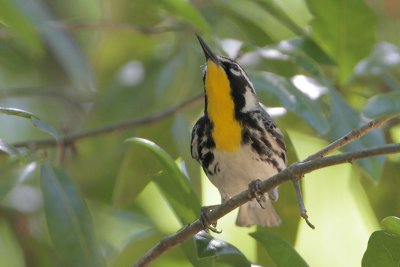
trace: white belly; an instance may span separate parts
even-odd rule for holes
[[[274,175],[278,172],[269,162],[263,161],[259,158],[258,154],[252,151],[251,147],[246,145],[241,147],[240,151],[230,152],[214,151],[214,160],[213,164],[217,173],[209,176],[210,181],[217,187],[220,192],[222,199],[225,200],[247,189],[250,182],[257,179],[265,180]],[[278,159],[278,164],[282,169],[285,167],[284,162],[280,159]]]

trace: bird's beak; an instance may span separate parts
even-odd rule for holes
[[[219,63],[219,59],[217,57],[211,50],[207,44],[205,42],[200,36],[196,34],[197,37],[205,55],[206,59],[206,60],[210,60],[216,64],[216,65],[220,65]]]

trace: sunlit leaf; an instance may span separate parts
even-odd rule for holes
[[[206,21],[198,10],[194,8],[190,2],[181,0],[162,0],[161,3],[167,8],[169,12],[179,18],[181,18],[187,23],[194,26],[195,28],[204,32],[208,32],[208,25]]]
[[[105,265],[99,253],[99,247],[95,237],[92,220],[88,209],[82,197],[66,172],[61,169],[56,168],[45,162],[41,167],[41,187],[43,195],[46,219],[50,235],[56,248],[57,253],[66,266],[91,266],[96,267]]]
[[[310,11],[314,15],[314,19],[311,23],[312,31],[312,37],[327,54],[337,62],[339,70],[339,76],[342,83],[346,81],[353,71],[354,66],[363,58],[367,56],[373,47],[375,39],[375,31],[376,19],[374,13],[367,6],[363,0],[329,0],[325,1],[315,0],[306,0]]]
[[[134,202],[135,199],[152,179],[152,177],[161,171],[162,167],[157,160],[153,160],[155,155],[146,147],[130,142],[129,147],[125,153],[124,158],[119,169],[113,194],[113,205],[118,208],[127,207]]]
[[[197,254],[200,259],[209,258],[214,258],[217,262],[217,259],[219,263],[220,261],[229,262],[233,265],[229,266],[250,266],[250,264],[244,255],[235,247],[228,243],[214,238],[210,235],[204,231],[202,231],[197,234],[194,237],[195,246],[197,251]]]
[[[237,22],[237,26],[241,28],[243,32],[248,38],[250,42],[260,46],[264,46],[267,44],[278,40],[283,37],[281,34],[286,35],[291,35],[290,31],[267,12],[257,4],[250,1],[221,1],[218,6],[227,16]]]
[[[385,218],[384,218],[381,223],[384,228],[386,231],[397,235],[400,237],[400,217],[390,216]]]
[[[399,114],[400,112],[400,91],[395,91],[391,92],[373,96],[369,99],[364,108],[363,112],[367,117],[376,118],[392,115]]]
[[[369,240],[367,249],[362,259],[362,267],[373,267],[377,266],[394,267],[398,267],[400,263],[400,237],[396,235],[391,234],[385,231],[375,231],[371,235]]]
[[[126,142],[142,146],[150,151],[162,167],[162,171],[151,179],[156,183],[178,217],[182,224],[187,224],[192,222],[199,217],[200,203],[187,178],[179,168],[171,157],[161,148],[152,142],[141,138],[131,138],[126,140]]]
[[[4,152],[11,156],[15,156],[19,154],[19,151],[13,146],[9,144],[2,139],[0,137],[0,151]]]
[[[275,3],[275,1],[267,0],[257,0],[256,2],[264,9],[273,16],[281,23],[284,25],[294,33],[297,35],[304,35],[304,30],[293,21],[285,12],[280,6]]]
[[[56,140],[60,137],[59,133],[51,126],[47,124],[38,118],[38,117],[31,113],[27,111],[19,109],[13,108],[8,108],[0,107],[0,113],[15,116],[26,118],[31,120],[32,124],[39,129],[49,134],[55,138]]]
[[[361,115],[352,108],[333,90],[330,91],[331,99],[331,112],[330,119],[331,129],[327,134],[330,141],[333,141],[340,138],[354,129],[358,128],[366,123],[366,121],[362,119]],[[383,134],[381,129],[377,129],[372,131],[361,138],[343,147],[343,151],[355,151],[364,149],[369,147],[383,145],[385,142]],[[377,182],[382,174],[384,162],[384,156],[380,156],[378,157],[372,157],[356,161],[356,163],[360,165],[367,175],[373,182]]]
[[[321,107],[318,102],[311,99],[295,87],[288,79],[271,73],[263,73],[253,77],[252,80],[257,90],[262,90],[266,91],[272,95],[274,95],[278,98],[282,105],[282,106],[298,115],[307,122],[307,123],[321,134],[327,133],[328,127],[328,122],[323,113]]]
[[[296,267],[309,266],[304,260],[290,244],[279,236],[266,230],[259,230],[259,231],[249,234],[254,238],[261,243],[273,260],[277,267],[296,266]]]

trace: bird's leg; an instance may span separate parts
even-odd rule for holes
[[[260,190],[260,186],[261,180],[259,179],[255,179],[257,180],[253,180],[249,185],[249,189],[248,187],[249,193],[248,198],[251,199],[255,198],[260,206],[261,208],[265,209],[265,206],[264,208],[263,204],[266,200],[264,193]]]
[[[300,183],[300,179],[297,177],[292,180],[296,193],[299,206],[300,212],[301,217],[303,217],[307,224],[310,228],[315,229],[315,227],[308,219],[307,211],[305,208],[304,202],[302,196]]]
[[[223,231],[221,230],[216,229],[217,223],[218,222],[210,222],[208,215],[212,210],[219,206],[220,205],[213,205],[211,206],[205,206],[201,207],[200,212],[200,217],[199,219],[202,224],[203,227],[206,231],[210,230],[215,233],[220,233]]]

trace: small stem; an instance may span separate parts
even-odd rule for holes
[[[371,121],[365,125],[358,129],[352,131],[347,134],[341,138],[333,142],[329,145],[323,149],[314,154],[311,155],[304,160],[304,162],[323,157],[331,152],[341,148],[342,147],[354,141],[355,140],[360,138],[369,132],[379,127],[396,116],[388,116],[390,117],[385,117]]]

